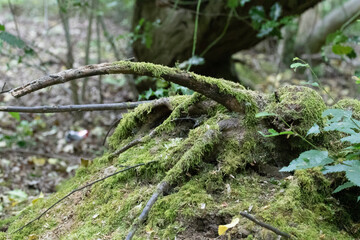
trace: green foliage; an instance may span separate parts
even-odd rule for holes
[[[252,7],[249,11],[249,14],[252,21],[252,25],[254,29],[259,31],[256,37],[262,38],[266,36],[275,36],[279,38],[283,38],[282,37],[280,29],[283,25],[289,25],[292,21],[293,17],[287,17],[281,18],[282,12],[282,6],[277,2],[271,6],[269,14],[266,13],[264,7],[260,5]]]
[[[352,42],[357,43],[359,43],[359,40],[345,35],[343,30],[341,29],[329,35],[328,35],[326,39],[326,45],[331,47],[333,53],[342,56],[346,56],[352,59],[356,58],[357,54],[352,46],[349,46]],[[325,52],[324,54],[325,49],[324,47],[323,50],[323,55],[326,56]]]
[[[160,26],[160,22],[159,20],[152,22],[147,21],[143,18],[142,17],[139,21],[139,22],[131,33],[117,36],[117,39],[129,38],[130,39],[130,43],[132,44],[137,41],[139,41],[149,49],[151,48],[153,40],[153,30],[159,27]]]
[[[329,157],[329,151],[311,150],[304,152],[296,159],[292,161],[288,167],[284,167],[280,171],[288,172],[300,169],[305,169],[317,167],[322,167],[323,169],[322,174],[332,173],[345,172],[345,177],[347,178],[348,182],[336,188],[334,192],[335,193],[347,188],[355,186],[360,187],[360,161],[357,159],[360,154],[360,121],[352,118],[352,112],[350,111],[339,109],[328,109],[323,112],[322,116],[326,119],[326,125],[321,131],[319,126],[315,125],[308,131],[308,135],[323,132],[336,131],[342,133],[340,141],[343,142],[348,142],[353,145],[349,147],[344,147],[341,152],[346,156],[346,160],[337,162],[333,165],[335,157]],[[311,130],[316,129],[318,130]]]
[[[19,113],[11,113],[13,116],[17,121],[16,131],[12,134],[10,134],[0,133],[0,145],[2,146],[6,146],[11,147],[15,144],[19,146],[20,147],[25,147],[29,145],[34,144],[34,142],[32,138],[34,134],[35,131],[40,128],[44,128],[47,124],[41,119],[36,119],[30,122],[25,120],[21,120],[19,115],[17,114]]]

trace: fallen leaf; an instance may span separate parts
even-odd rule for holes
[[[234,218],[230,224],[224,225],[219,225],[218,232],[219,236],[224,235],[227,230],[234,227],[235,226],[239,223],[239,218]]]
[[[45,198],[44,197],[44,196],[43,192],[41,192],[38,197],[32,200],[32,204],[34,204],[41,199]]]

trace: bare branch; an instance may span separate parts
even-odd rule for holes
[[[242,86],[225,80],[221,80],[209,77],[206,78],[200,75],[190,72],[183,71],[175,68],[170,68],[165,66],[148,63],[144,63],[125,61],[117,61],[119,62],[97,64],[85,66],[75,69],[71,69],[60,72],[56,74],[52,74],[33,81],[23,86],[13,89],[10,93],[15,97],[20,97],[43,88],[50,86],[67,82],[73,80],[97,75],[114,74],[132,74],[162,78],[168,81],[187,87],[212,99],[223,105],[233,111],[240,112],[244,112],[247,103],[238,101],[234,95],[235,94],[229,92],[229,89],[236,88],[240,91],[244,89]]]
[[[32,107],[12,106],[0,106],[0,112],[12,112],[35,113],[56,113],[60,112],[89,111],[95,111],[116,110],[120,110],[133,109],[142,104],[154,102],[155,101],[149,101],[127,102],[119,103],[97,104],[76,105],[56,106],[36,106]]]
[[[241,215],[246,218],[247,218],[257,224],[267,229],[272,231],[278,235],[282,236],[286,238],[290,238],[291,236],[287,233],[283,232],[276,228],[270,225],[260,221],[255,218],[251,215],[245,212],[240,212],[240,216]]]

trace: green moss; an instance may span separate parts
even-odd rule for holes
[[[264,219],[280,229],[293,235],[297,239],[319,239],[322,235],[324,239],[331,237],[335,239],[352,239],[344,232],[339,231],[340,223],[349,222],[347,216],[343,214],[343,209],[337,205],[335,200],[330,197],[330,192],[329,183],[319,171],[306,171],[302,170],[296,172],[294,180],[291,180],[285,191],[277,193],[274,197],[274,201],[268,204],[268,208],[261,210],[259,213]]]
[[[343,99],[336,103],[333,107],[334,108],[338,108],[346,110],[350,110],[353,112],[353,116],[354,118],[359,120],[360,118],[360,101],[355,99],[350,99],[346,98],[348,99]]]
[[[241,143],[236,139],[226,139],[223,144],[224,151],[220,154],[218,158],[220,162],[220,168],[223,173],[227,175],[235,173],[239,168],[244,169],[247,164],[253,162],[254,151],[256,150],[256,142],[250,138]]]
[[[187,171],[194,168],[200,164],[203,160],[205,154],[210,152],[218,141],[220,135],[219,128],[217,124],[217,116],[216,116],[206,121],[203,125],[190,131],[189,135],[189,139],[193,139],[194,142],[190,149],[186,152],[184,154],[176,164],[167,172],[167,176],[163,179],[171,184],[178,183],[182,179],[183,179]]]
[[[132,135],[137,126],[139,126],[142,122],[146,120],[146,115],[150,113],[153,107],[153,103],[149,103],[147,104],[143,104],[139,105],[136,109],[126,114],[124,114],[123,119],[122,117],[121,122],[115,130],[113,134],[109,139],[109,147],[112,149],[117,149],[119,146],[122,140]]]
[[[175,121],[175,119],[180,117],[182,113],[187,113],[190,106],[204,98],[203,96],[197,93],[195,93],[191,96],[180,96],[171,98],[170,102],[174,109],[171,114],[162,124],[157,127],[155,131],[158,133],[165,132],[165,133],[169,132],[174,129],[175,125],[174,119]]]
[[[277,97],[274,96],[271,103],[266,107],[265,111],[269,112],[274,113],[282,117],[288,124],[292,126],[293,130],[304,136],[307,132],[313,125],[315,123],[322,125],[322,120],[321,116],[323,111],[326,109],[326,105],[318,93],[314,90],[307,87],[293,86],[287,86],[279,89],[276,93]],[[279,119],[276,125],[283,125]],[[288,126],[282,126],[285,128],[280,130],[285,130]]]

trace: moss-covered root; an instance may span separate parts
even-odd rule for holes
[[[163,194],[164,192],[168,190],[170,186],[168,182],[162,181],[164,182],[159,183],[155,192],[151,197],[147,203],[145,207],[140,215],[133,225],[131,229],[126,238],[126,240],[131,240],[135,234],[135,233],[140,225],[144,222],[148,215],[151,208],[155,203],[159,196]]]
[[[153,122],[167,114],[172,111],[172,106],[168,98],[163,98],[147,104],[143,104],[136,108],[135,110],[125,114],[119,125],[116,129],[114,133],[109,139],[109,146],[111,150],[118,149],[120,144],[121,144],[122,140],[126,139],[131,136],[134,135],[134,131],[140,132],[140,126],[143,130],[146,122]]]
[[[201,163],[203,159],[205,154],[211,152],[214,146],[218,141],[220,136],[220,132],[217,124],[208,124],[217,119],[212,118],[207,121],[200,127],[192,131],[190,135],[193,135],[189,137],[197,136],[193,145],[167,173],[164,181],[168,182],[172,185],[179,183],[183,178],[187,172],[192,170]]]

